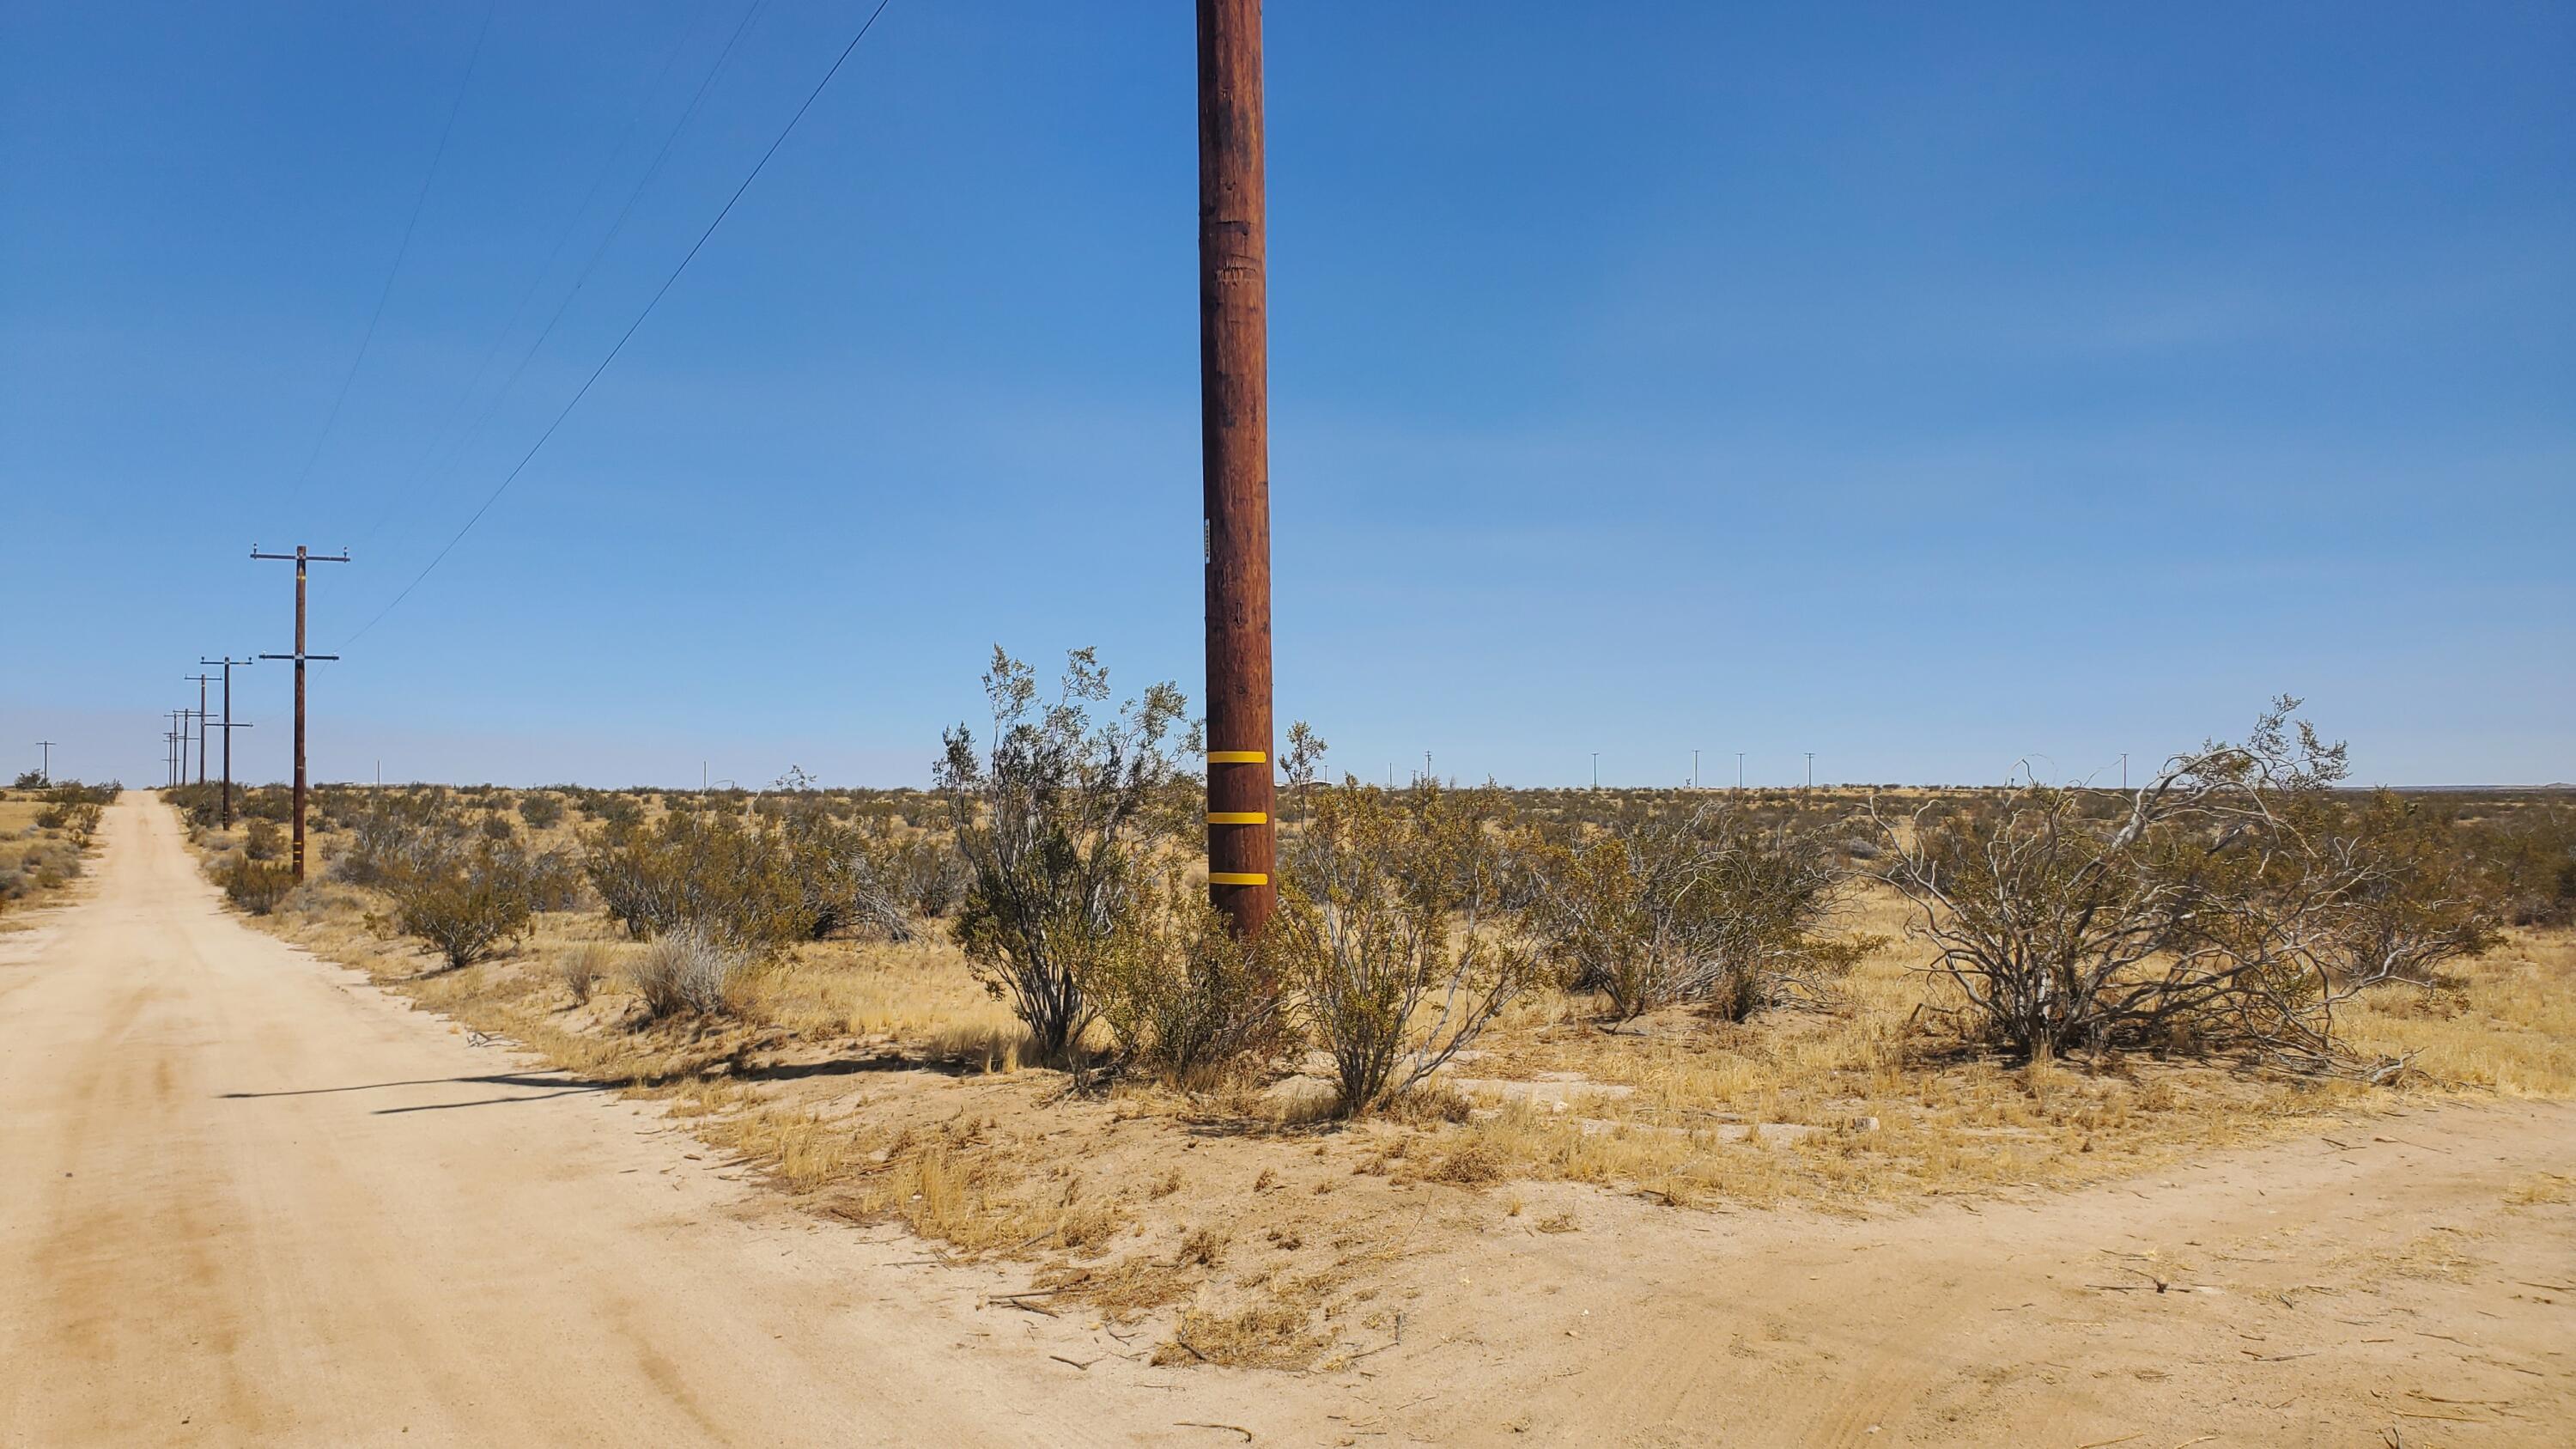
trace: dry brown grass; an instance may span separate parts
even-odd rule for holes
[[[2576,1090],[2576,934],[2518,935],[2446,990],[2378,992],[2348,1023],[2365,1051],[2416,1054],[2423,1074],[2395,1092],[2140,1057],[2018,1064],[1946,1040],[1920,1010],[1941,988],[1915,968],[1893,900],[1866,897],[1845,926],[1889,943],[1858,963],[1835,1007],[1730,1024],[1672,1010],[1605,1033],[1593,1002],[1546,994],[1518,1003],[1439,1090],[1367,1123],[1331,1122],[1331,1090],[1313,1076],[1215,1083],[1196,1093],[1132,1083],[1078,1097],[1060,1072],[1024,1069],[1026,1034],[937,933],[907,945],[835,941],[798,947],[756,972],[740,991],[739,1019],[637,1025],[638,1010],[610,963],[633,947],[595,915],[544,915],[516,954],[450,973],[365,924],[384,904],[374,893],[320,882],[259,923],[478,1029],[513,1037],[561,1069],[659,1101],[703,1140],[818,1212],[905,1225],[952,1257],[1028,1263],[1049,1311],[1089,1311],[1116,1322],[1170,1314],[1158,1361],[1287,1366],[1327,1361],[1385,1340],[1372,1269],[1488,1229],[1512,1183],[1573,1182],[1677,1205],[1807,1203],[1846,1213],[1897,1210],[1938,1197],[2070,1186],[2432,1092],[2560,1097]],[[1512,1213],[1515,1231],[1574,1232],[1571,1212]],[[2385,1271],[2450,1270],[2431,1245]]]

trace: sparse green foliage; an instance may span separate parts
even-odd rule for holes
[[[1269,1045],[1279,1035],[1281,1001],[1275,968],[1260,943],[1247,944],[1232,937],[1227,919],[1208,902],[1203,885],[1166,871],[1144,891],[1124,917],[1117,937],[1100,957],[1090,985],[1104,1023],[1126,1061],[1171,1083],[1185,1083]]]
[[[561,796],[545,791],[533,791],[522,796],[517,805],[519,815],[532,830],[548,830],[561,822],[565,812]]]
[[[953,931],[981,980],[1028,1024],[1041,1054],[1061,1058],[1102,1008],[1095,989],[1109,959],[1136,932],[1142,858],[1166,823],[1154,807],[1177,777],[1170,742],[1187,704],[1175,685],[1159,683],[1103,719],[1092,712],[1110,699],[1107,675],[1090,649],[1070,652],[1055,701],[1041,705],[1034,672],[997,647],[984,684],[993,719],[989,754],[978,752],[972,732],[962,724],[946,733],[936,782],[949,801],[952,831],[970,879]]]
[[[2390,797],[2355,805],[2330,790],[2345,774],[2344,747],[2322,743],[2285,697],[2263,715],[2244,745],[2214,743],[2172,761],[2116,814],[2091,809],[2094,793],[2032,785],[2009,792],[2001,808],[1889,829],[1885,879],[1916,905],[1917,929],[1940,950],[1931,966],[1961,990],[1969,1032],[2033,1054],[2122,1046],[2241,1048],[2278,1064],[2389,1079],[2404,1062],[2352,1062],[2334,1035],[2334,1011],[2360,990],[2397,980],[2427,980],[2442,963],[2484,949],[2490,928],[2445,840],[2426,832]]]
[[[1474,1039],[1531,979],[1536,960],[1527,940],[1525,913],[1510,903],[1525,894],[1514,878],[1523,868],[1506,830],[1510,800],[1498,787],[1451,791],[1428,779],[1399,793],[1347,779],[1341,787],[1315,791],[1264,944],[1298,992],[1303,1015],[1334,1060],[1345,1115],[1369,1112],[1421,1083]]]
[[[222,877],[222,885],[228,899],[250,913],[262,915],[270,913],[295,886],[291,866],[252,860],[245,856],[234,860]]]
[[[1539,847],[1538,918],[1567,989],[1599,991],[1617,1021],[1681,1001],[1704,1003],[1726,1018],[1738,1021],[1763,1008],[1819,1000],[1853,956],[1817,936],[1843,890],[1843,877],[1821,837],[1785,824],[1765,828],[1721,800],[1620,822],[1577,844]]]
[[[485,837],[467,849],[450,849],[420,860],[386,885],[396,904],[395,924],[402,933],[419,938],[440,953],[449,969],[460,968],[483,958],[507,939],[525,930],[533,914],[533,866],[528,854],[514,843]]]

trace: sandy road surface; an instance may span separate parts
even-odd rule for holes
[[[2576,1113],[2561,1105],[2449,1105],[2238,1152],[2126,1183],[1860,1220],[1797,1212],[1682,1213],[1562,1185],[1529,1188],[1541,1207],[1572,1209],[1582,1230],[1552,1234],[1480,1206],[1484,1227],[1388,1266],[1380,1290],[1408,1314],[1402,1342],[1340,1371],[1301,1375],[1157,1371],[1086,1323],[977,1307],[1004,1273],[932,1267],[901,1237],[803,1221],[719,1172],[644,1110],[527,1065],[223,915],[163,808],[135,797],[111,810],[90,898],[0,942],[0,1445],[1171,1444],[1290,1444],[1968,1445],[2541,1445],[2576,1440],[2576,1205],[2529,1185],[2576,1172]]]
[[[520,1064],[225,916],[163,807],[132,796],[110,811],[92,895],[34,932],[0,940],[0,1445],[516,1445],[1209,1442],[1173,1420],[1230,1418],[1216,1385],[1107,1384],[1051,1362],[1026,1339],[1050,1322],[974,1310],[969,1274],[924,1294],[925,1270],[892,1270],[899,1244],[774,1218],[637,1110]]]

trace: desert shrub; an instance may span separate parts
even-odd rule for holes
[[[1508,905],[1523,866],[1504,829],[1510,801],[1497,786],[1455,791],[1426,778],[1405,791],[1389,791],[1348,778],[1339,788],[1314,791],[1292,851],[1277,913],[1266,928],[1263,944],[1297,992],[1303,1016],[1334,1061],[1344,1115],[1368,1112],[1416,1087],[1472,1042],[1533,976],[1525,913]]]
[[[35,817],[35,823],[42,828],[60,830],[77,843],[87,845],[102,819],[104,806],[112,800],[114,794],[74,782],[53,787],[44,794],[44,803]]]
[[[529,895],[532,908],[540,912],[568,912],[587,908],[590,903],[589,884],[582,860],[576,852],[560,849],[531,852],[527,857]]]
[[[2515,811],[2505,820],[2469,823],[2458,826],[2462,847],[2480,878],[2482,892],[2495,903],[2503,918],[2519,926],[2561,926],[2576,924],[2576,805],[2560,802],[2536,802]]]
[[[366,809],[351,821],[351,840],[332,865],[333,876],[352,885],[387,887],[463,849],[466,833],[464,822],[440,791],[381,793],[370,800]],[[276,849],[277,827],[254,819],[247,829],[252,848],[256,848],[265,830],[270,849]]]
[[[1027,1024],[1040,1054],[1057,1059],[1078,1041],[1101,1007],[1093,986],[1104,961],[1135,928],[1141,861],[1172,823],[1155,808],[1178,772],[1169,744],[1187,703],[1174,685],[1161,682],[1096,722],[1091,711],[1110,699],[1107,675],[1090,649],[1070,652],[1054,702],[1040,705],[1035,673],[997,647],[983,683],[993,716],[990,752],[980,752],[965,724],[946,732],[935,777],[948,802],[953,839],[968,869],[968,886],[953,929],[979,980]]]
[[[910,939],[913,932],[905,911],[894,844],[881,832],[870,831],[853,820],[835,814],[827,797],[805,793],[789,797],[760,832],[778,858],[773,869],[783,871],[795,894],[796,910],[786,927],[803,939],[819,939],[846,931],[866,929],[898,942]],[[792,772],[791,778],[803,781],[802,772]]]
[[[649,939],[692,921],[715,928],[731,940],[744,943],[778,943],[805,937],[802,897],[769,836],[736,816],[721,812],[669,812],[649,825],[607,826],[586,841],[585,868],[609,914],[638,939]]]
[[[1230,932],[1228,919],[1207,901],[1204,887],[1166,871],[1122,917],[1119,934],[1097,962],[1090,990],[1123,1063],[1178,1084],[1272,1044],[1279,1035],[1281,1001],[1275,966],[1261,944],[1240,942]]]
[[[234,859],[221,878],[225,895],[236,905],[253,914],[269,915],[295,886],[291,867],[270,862],[256,861],[245,856]]]
[[[37,769],[29,769],[18,774],[14,779],[12,788],[23,790],[34,790],[43,788],[48,783],[42,771]]]
[[[2122,1046],[2242,1049],[2279,1065],[2389,1079],[2404,1062],[2353,1060],[2334,1036],[2334,1012],[2361,990],[2397,980],[2428,980],[2443,963],[2484,949],[2490,937],[2484,905],[2460,888],[2462,875],[2388,798],[2352,805],[2331,790],[2345,774],[2344,746],[2324,744],[2285,697],[2264,713],[2244,744],[2213,743],[2171,760],[2112,817],[2087,808],[2081,791],[2033,785],[2007,792],[1995,808],[1901,831],[1883,822],[1888,850],[1882,876],[1915,906],[1915,930],[1938,949],[1929,967],[1959,988],[1967,1034],[2035,1055]]]
[[[896,843],[891,850],[891,868],[896,887],[904,901],[914,913],[928,919],[946,918],[962,901],[971,875],[965,858],[946,840],[916,837]]]
[[[509,841],[516,838],[516,830],[508,816],[496,810],[484,815],[479,822],[478,829],[488,839],[496,841]]]
[[[402,933],[420,939],[438,952],[451,970],[472,964],[527,927],[532,915],[530,857],[514,844],[485,838],[469,849],[450,849],[421,859],[385,884],[396,904],[395,924]]]
[[[276,860],[286,853],[286,836],[277,824],[267,819],[252,819],[246,827],[244,850],[249,859],[260,861]]]
[[[1682,1001],[1705,1003],[1731,1021],[1768,1007],[1821,1000],[1834,976],[1851,965],[1851,953],[1816,936],[1843,893],[1845,878],[1822,834],[1785,824],[1766,826],[1721,801],[1622,821],[1585,841],[1535,850],[1537,920],[1568,989],[1600,992],[1617,1021]]]
[[[732,1012],[736,988],[754,961],[750,952],[723,937],[722,932],[695,921],[681,921],[661,934],[627,960],[627,976],[653,1019],[685,1013],[711,1016]]]
[[[517,812],[531,829],[544,830],[552,828],[562,820],[566,810],[560,797],[550,792],[532,792],[520,798]]]
[[[641,823],[644,817],[643,804],[631,795],[612,792],[595,792],[582,796],[579,806],[585,816],[604,825],[615,827],[630,827]]]

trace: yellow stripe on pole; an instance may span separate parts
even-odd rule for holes
[[[1206,814],[1207,823],[1225,825],[1256,825],[1266,823],[1268,818],[1265,812],[1251,811],[1213,811]]]
[[[1209,763],[1250,764],[1266,763],[1268,757],[1265,751],[1243,750],[1212,750],[1207,753],[1206,758]]]
[[[1262,886],[1269,884],[1269,876],[1265,873],[1221,872],[1211,871],[1209,876],[1210,884],[1228,886]]]

